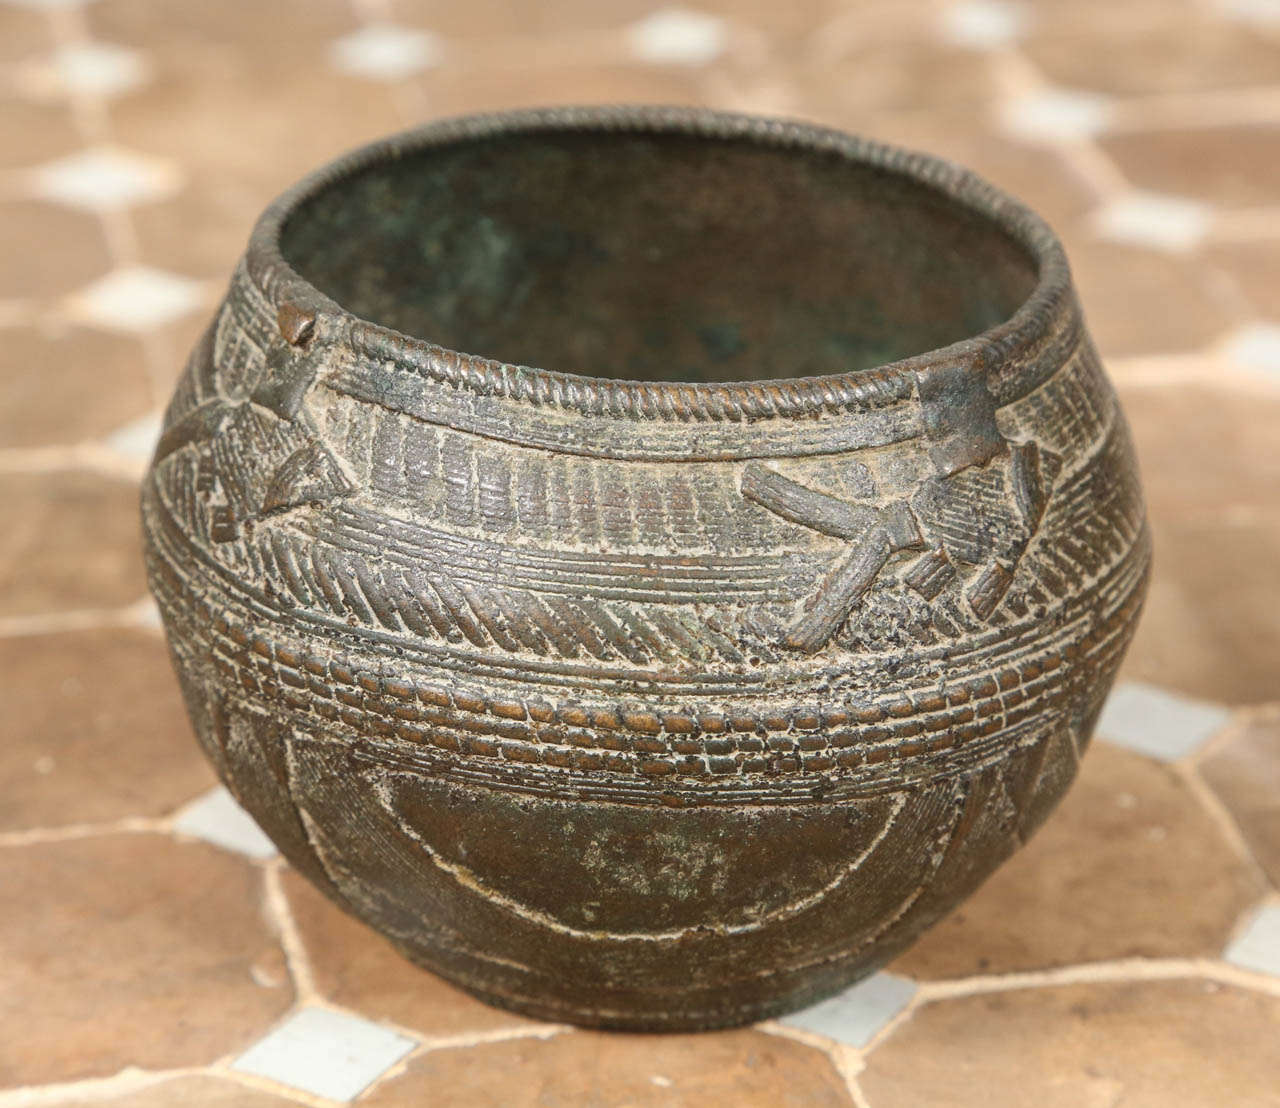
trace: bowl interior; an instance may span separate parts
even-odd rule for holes
[[[377,161],[310,194],[286,219],[280,252],[300,275],[358,317],[459,351],[546,369],[622,379],[722,382],[820,375],[871,367],[948,345],[1006,320],[1030,294],[1038,277],[1034,255],[994,220],[906,174],[857,162],[837,152],[672,132],[562,130],[505,133],[449,142]]]

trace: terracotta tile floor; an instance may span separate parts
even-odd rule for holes
[[[0,902],[0,1107],[59,1106],[514,1105],[1200,1106],[1280,1106],[1280,6],[1272,0],[789,0],[708,0],[677,8],[646,0],[432,3],[409,0],[0,0]],[[811,1010],[759,1028],[700,1036],[608,1036],[534,1023],[484,1006],[412,967],[300,881],[215,783],[188,732],[139,565],[135,492],[170,385],[263,205],[300,172],[349,146],[431,115],[533,103],[607,100],[679,101],[808,117],[962,159],[1043,211],[1066,239],[1095,335],[1122,392],[1144,465],[1159,556],[1147,616],[1079,783],[1042,833],[971,900],[884,973]]]

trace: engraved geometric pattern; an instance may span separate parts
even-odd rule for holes
[[[222,776],[291,860],[339,902],[373,921],[413,958],[494,999],[554,1017],[541,982],[605,948],[594,968],[591,1021],[656,1027],[734,1021],[771,1011],[779,980],[738,970],[763,943],[793,943],[791,1005],[831,979],[859,977],[906,943],[1031,834],[1069,785],[1144,595],[1150,545],[1125,426],[1073,304],[1063,302],[1034,358],[986,374],[958,365],[842,377],[818,400],[841,417],[805,422],[806,386],[771,382],[741,394],[563,380],[453,362],[447,353],[398,357],[374,327],[297,306],[251,255],[190,361],[170,407],[144,496],[150,576],[199,737]],[[740,843],[691,844],[677,866],[669,851],[693,827],[683,808],[741,830]],[[490,954],[489,932],[539,953],[524,965]],[[822,919],[843,919],[840,950],[817,946]],[[773,856],[790,871],[785,887],[752,880]],[[677,1013],[660,998],[678,982],[689,998]],[[469,831],[438,814],[467,803]],[[796,835],[813,835],[812,857],[797,862]],[[582,902],[557,897],[564,879],[583,890]],[[594,814],[565,821],[566,797]],[[919,826],[936,828],[932,848],[919,850]],[[428,919],[412,905],[450,904]]]
[[[1280,1008],[1276,555],[1277,320],[1276,5],[1271,1],[1065,6],[1010,0],[865,5],[719,3],[693,6],[479,5],[136,4],[133,0],[18,0],[0,6],[7,189],[0,214],[16,234],[1,311],[0,462],[7,493],[0,636],[5,658],[1,945],[4,951],[0,1102],[271,1106],[347,1099],[349,1062],[376,1078],[354,1102],[637,1103],[1014,1106],[1029,1103],[1271,1104],[1280,1080],[1273,1030]],[[265,848],[245,854],[246,816],[214,786],[174,697],[157,614],[138,571],[133,501],[188,332],[183,312],[225,281],[260,205],[303,169],[379,133],[516,100],[688,102],[820,120],[971,164],[1043,213],[1066,241],[1093,333],[1134,427],[1160,550],[1142,631],[1122,673],[1126,732],[1099,734],[1070,798],[1036,841],[912,951],[823,1005],[747,1032],[707,1036],[593,1035],[500,1012],[407,965],[377,934],[340,913]],[[386,382],[434,372],[430,364],[388,372],[374,342],[368,356],[317,385],[299,447],[320,432],[358,494],[329,503],[354,537],[408,501],[432,505],[433,549],[451,608],[427,579],[414,585],[429,602],[385,609],[304,593],[367,645],[411,637],[455,652],[639,672],[694,665],[703,671],[802,657],[783,640],[819,586],[857,541],[787,520],[741,496],[745,459],[727,486],[702,479],[659,500],[644,457],[621,474],[595,460],[498,449],[497,399],[531,386],[518,377],[432,395],[442,422],[427,421],[406,389],[393,422],[366,403]],[[577,564],[549,589],[544,563],[510,556],[547,549],[578,499],[565,482],[571,463],[581,487],[610,489],[610,520],[633,519],[636,558],[704,556],[694,504],[742,513],[740,532],[788,541],[791,561],[761,570],[720,564],[712,600],[683,602],[712,584],[699,578],[571,609]],[[816,658],[893,657],[874,613],[915,611],[914,632],[943,650],[974,616],[964,589],[982,568],[907,547],[893,556]],[[1063,460],[1084,458],[1115,413],[1090,382],[1098,364],[1085,358],[1020,396],[999,393],[1002,436]],[[1069,589],[1101,530],[1082,473],[1069,511],[1065,467],[1048,482],[1055,502],[986,627],[1003,627],[1027,592]],[[276,594],[252,599],[232,633],[248,643],[292,597],[282,542],[315,578],[302,511],[278,507],[250,525],[226,512],[210,557],[260,560]],[[816,495],[882,511],[875,452],[776,458],[762,439],[756,463]],[[215,396],[237,401],[279,342],[276,317],[245,278],[220,318],[229,352]],[[373,705],[382,652],[335,686],[325,658],[258,653],[234,641],[235,671],[294,695],[280,675],[343,689],[345,712]],[[530,745],[489,730],[515,724],[487,706],[517,699],[483,674],[452,714],[460,732],[524,756]],[[190,278],[190,293],[123,285],[87,304],[82,294],[103,275],[103,238],[113,272]],[[644,604],[651,629],[635,660],[584,627],[619,622]],[[812,742],[803,716],[787,731],[732,730],[743,760],[774,758],[770,741]],[[529,613],[509,650],[476,613],[482,596]],[[417,1048],[399,1064],[349,1031],[352,1016]],[[662,449],[715,429],[688,398]],[[30,265],[74,272],[53,297],[27,282]],[[221,716],[225,750],[246,761],[251,728]],[[536,713],[582,697],[562,680],[551,695],[519,694]],[[324,551],[364,595],[350,541]],[[867,382],[868,408],[903,399],[898,384]],[[658,716],[679,714],[647,685],[627,687]],[[199,512],[231,502],[206,469]],[[750,622],[756,654],[730,655],[742,634],[724,614]],[[359,71],[343,68],[342,44],[362,27]],[[246,1051],[273,1060],[268,1078],[236,1068]],[[374,433],[402,450],[372,472]],[[444,475],[486,467],[463,495]],[[270,522],[269,552],[237,545]],[[621,728],[608,733],[619,747],[655,735]],[[837,698],[817,684],[812,706],[835,714]],[[371,585],[398,566],[364,558]],[[597,425],[582,417],[575,442],[600,442]],[[389,707],[436,710],[418,691]],[[581,714],[558,734],[601,733]],[[568,742],[599,781],[602,760]],[[1007,813],[1016,781],[989,798]],[[499,522],[508,480],[515,526]],[[891,713],[848,726],[902,726]],[[723,710],[735,689],[695,707]],[[573,525],[598,535],[601,513]],[[1206,738],[1205,711],[1225,717]]]

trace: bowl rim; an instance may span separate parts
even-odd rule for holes
[[[913,395],[918,374],[939,367],[960,365],[991,378],[1004,372],[1009,381],[989,385],[1001,404],[1021,395],[1062,363],[1044,364],[1046,343],[1056,331],[1080,332],[1081,320],[1065,251],[1050,226],[1027,207],[968,168],[942,158],[799,120],[698,108],[637,105],[606,105],[524,109],[455,116],[396,133],[355,149],[306,175],[272,202],[254,225],[245,257],[247,275],[275,310],[322,317],[356,353],[414,370],[456,388],[579,411],[589,415],[651,420],[706,421],[809,417],[827,411],[889,407]],[[517,364],[456,350],[364,318],[319,290],[283,257],[279,239],[288,220],[318,194],[378,164],[418,154],[431,148],[471,140],[546,131],[675,134],[718,140],[745,140],[798,152],[836,154],[852,162],[899,175],[978,215],[1026,250],[1039,271],[1032,291],[1009,317],[979,333],[938,348],[876,366],[823,375],[722,382],[627,380]]]

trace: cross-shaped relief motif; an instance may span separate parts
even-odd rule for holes
[[[743,496],[786,520],[849,542],[787,630],[784,642],[796,650],[814,654],[830,641],[897,554],[918,552],[904,568],[900,580],[929,602],[964,572],[963,597],[973,615],[984,622],[994,614],[1011,586],[1018,567],[1043,518],[1061,461],[1033,442],[1015,443],[1005,438],[996,424],[994,403],[980,377],[966,368],[956,367],[921,375],[918,386],[924,436],[934,472],[906,495],[879,506],[851,503],[802,485],[757,462],[746,465],[740,486]]]

